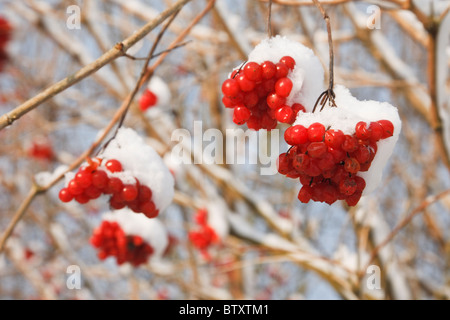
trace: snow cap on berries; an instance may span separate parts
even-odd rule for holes
[[[136,177],[141,184],[145,185],[150,188],[153,194],[152,198],[158,210],[162,211],[171,203],[174,193],[174,180],[172,175],[162,159],[155,150],[144,142],[143,138],[138,135],[133,129],[127,128],[120,128],[114,140],[111,141],[102,153],[101,157],[106,160],[113,159],[117,160],[122,164],[123,172],[109,173],[110,177],[114,176],[119,178],[125,183],[136,184]]]
[[[277,63],[283,56],[291,56],[295,61],[295,68],[288,74],[288,78],[292,80],[293,86],[291,92],[286,101],[289,106],[295,103],[300,103],[305,107],[307,111],[311,110],[317,98],[324,90],[324,70],[319,60],[314,54],[312,50],[298,42],[279,35],[271,38],[265,39],[259,43],[249,55],[248,61],[253,61],[259,63],[266,61],[270,61]]]
[[[365,179],[366,185],[363,195],[370,193],[381,183],[382,171],[392,153],[399,136],[401,129],[401,122],[397,108],[386,102],[381,102],[370,100],[360,101],[353,97],[348,89],[341,85],[337,85],[334,90],[336,95],[335,102],[338,107],[330,107],[327,105],[320,113],[318,109],[313,113],[304,113],[295,120],[294,125],[301,125],[307,128],[312,124],[318,122],[322,124],[327,128],[340,130],[345,134],[351,134],[355,133],[355,127],[358,122],[362,121],[367,123],[374,122],[381,120],[387,120],[391,121],[394,127],[393,136],[378,141],[377,144],[378,149],[372,162],[370,168],[367,172],[359,172],[357,175]]]
[[[103,215],[103,220],[113,222],[117,222],[125,233],[127,235],[139,236],[154,249],[152,256],[152,258],[161,257],[169,244],[169,240],[168,233],[163,223],[157,218],[149,219],[143,215],[136,214],[129,209],[125,208],[124,209],[108,212]]]

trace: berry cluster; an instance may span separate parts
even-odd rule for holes
[[[298,178],[303,186],[299,192],[298,199],[307,204],[310,200],[324,202],[331,205],[337,200],[345,200],[349,206],[354,206],[358,203],[366,184],[364,179],[356,174],[360,172],[368,171],[377,151],[377,141],[393,136],[394,125],[388,120],[381,120],[376,122],[358,122],[355,127],[355,132],[350,135],[338,130],[327,128],[322,124],[317,122],[312,124],[307,128],[301,125],[294,125],[286,130],[284,136],[286,142],[292,146],[287,153],[282,153],[278,159],[278,172],[291,178]]]
[[[116,257],[117,263],[120,265],[125,262],[129,262],[135,267],[143,263],[146,263],[154,251],[154,249],[139,236],[135,235],[126,235],[124,231],[117,222],[104,220],[99,227],[95,229],[90,241],[94,247],[99,249],[98,255],[99,259],[103,260],[111,256]]]
[[[225,80],[222,85],[222,92],[225,96],[221,99],[226,108],[234,108],[233,116],[233,120],[236,124],[241,125],[247,123],[248,128],[256,130],[263,129],[271,130],[277,126],[278,121],[284,123],[292,124],[295,120],[296,116],[299,111],[305,112],[305,108],[301,104],[295,103],[290,106],[286,104],[286,99],[290,94],[294,83],[288,77],[289,72],[295,68],[295,60],[289,56],[284,56],[276,64],[270,61],[266,61],[260,64],[253,62],[248,62],[241,68],[232,72],[229,79]]]
[[[145,111],[149,108],[155,106],[158,102],[158,98],[151,90],[147,89],[146,89],[141,96],[139,100],[139,106],[141,111]]]
[[[112,174],[122,172],[123,168],[121,163],[114,159],[107,160],[104,166],[101,165],[102,160],[97,158],[89,161],[88,165],[80,167],[74,178],[68,183],[67,187],[60,190],[59,199],[64,202],[76,201],[82,204],[86,203],[92,199],[97,199],[103,194],[110,195],[109,203],[112,209],[118,210],[127,207],[136,213],[142,213],[149,218],[154,218],[160,213],[152,199],[152,192],[150,188],[142,184],[135,178],[136,183],[132,184],[124,184],[120,178]]]
[[[4,18],[0,16],[0,71],[2,70],[3,66],[3,65],[8,58],[6,51],[6,46],[10,39],[11,38],[12,28],[8,21]]]
[[[210,256],[207,250],[211,245],[219,242],[219,237],[211,226],[208,225],[208,213],[206,209],[201,209],[196,212],[195,219],[196,223],[199,227],[197,230],[189,232],[189,239],[196,248],[200,250],[201,253],[206,260],[210,260]]]

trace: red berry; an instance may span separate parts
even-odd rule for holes
[[[298,194],[298,199],[303,203],[307,203],[311,200],[312,194],[312,189],[310,186],[304,185],[300,190]]]
[[[320,159],[317,164],[322,171],[327,171],[331,170],[335,168],[335,163],[333,155],[327,152],[325,152],[320,158]],[[318,143],[322,143],[320,142],[315,142]]]
[[[288,68],[288,69],[293,70],[295,66],[296,63],[294,59],[290,56],[285,56],[280,59],[280,62],[285,64]]]
[[[106,172],[102,170],[96,170],[92,175],[92,185],[96,187],[96,188],[103,189],[107,186],[109,178]]]
[[[375,142],[381,139],[383,135],[384,131],[383,127],[377,122],[371,122],[369,126],[369,128],[371,131],[372,132],[370,140]]]
[[[344,134],[341,130],[337,130],[331,129],[325,132],[325,140],[326,145],[334,149],[339,149],[344,141]]]
[[[225,96],[222,98],[222,102],[226,108],[234,108],[235,104],[233,102],[229,97]]]
[[[263,79],[270,79],[274,77],[276,75],[277,69],[276,65],[270,61],[266,61],[261,64],[262,71],[262,75]]]
[[[232,97],[236,96],[240,91],[239,85],[237,81],[234,79],[228,79],[224,81],[222,85],[222,92],[225,96]]]
[[[291,163],[289,158],[286,153],[281,153],[277,159],[277,168],[279,173],[285,175],[291,170]]]
[[[295,103],[292,105],[292,109],[296,115],[299,112],[306,112],[306,111],[305,107],[301,104],[297,103]]]
[[[292,81],[288,78],[287,77],[278,79],[275,85],[275,90],[276,94],[282,97],[288,97],[292,89],[293,85]]]
[[[141,212],[149,218],[154,218],[158,215],[159,211],[157,210],[155,205],[153,201],[149,201],[142,204],[141,204],[140,208]]]
[[[382,127],[384,132],[381,138],[384,139],[393,136],[394,131],[394,127],[391,121],[387,120],[379,120],[378,122]]]
[[[267,95],[267,93],[270,93],[274,91],[276,81],[273,77],[272,79],[268,79],[263,81],[262,84],[262,86],[265,92],[265,95]]]
[[[295,125],[290,127],[286,130],[284,134],[284,138],[287,143],[291,145],[298,145],[306,143],[308,141],[307,130],[304,126],[300,125]]]
[[[361,121],[357,123],[355,127],[355,134],[358,139],[365,140],[370,139],[371,135],[371,131],[369,127],[366,122]]]
[[[359,146],[358,140],[353,136],[347,135],[345,135],[344,138],[344,142],[343,142],[341,147],[345,152],[349,152],[349,153],[353,152],[357,150]]]
[[[106,169],[113,173],[115,172],[119,172],[123,170],[122,164],[117,160],[113,159],[109,160],[108,160],[105,165]]]
[[[360,171],[360,163],[354,158],[348,158],[346,160],[345,159],[344,168],[347,172],[355,174],[359,171]]]
[[[121,180],[120,179],[116,177],[113,177],[109,179],[106,187],[104,192],[107,194],[117,194],[121,192],[123,188],[123,184]]]
[[[59,195],[59,199],[63,202],[70,202],[74,197],[72,193],[67,189],[69,188],[64,188],[60,190]]]
[[[286,100],[285,97],[280,96],[274,92],[273,92],[267,96],[267,104],[270,108],[274,109],[278,109],[284,105]]]
[[[357,184],[355,179],[350,177],[343,180],[339,183],[339,189],[340,193],[341,193],[348,196],[353,194],[357,189]]]
[[[284,123],[292,124],[295,120],[295,115],[291,107],[290,107],[286,105],[277,110],[275,114],[275,117],[277,121]]]
[[[144,185],[140,185],[139,187],[139,191],[138,198],[139,202],[147,202],[151,200],[152,196],[152,192],[150,188]]]
[[[350,196],[345,199],[348,205],[351,206],[355,206],[359,201],[361,197],[362,193],[358,191],[357,191]]]
[[[353,157],[361,164],[368,162],[370,159],[370,152],[368,147],[364,145],[360,145],[358,149],[353,153]]]
[[[92,174],[88,171],[84,170],[86,171],[79,171],[75,176],[75,180],[78,184],[80,187],[85,188],[89,187],[92,183]]]
[[[241,91],[246,92],[252,91],[255,87],[255,82],[250,80],[243,74],[239,74],[236,78],[236,80],[238,84]]]
[[[130,202],[136,199],[138,195],[138,189],[133,185],[125,185],[122,190],[121,195],[124,201]]]
[[[84,194],[91,199],[97,199],[102,193],[102,191],[98,188],[93,185],[90,185],[84,192]]]
[[[323,124],[319,123],[312,123],[308,128],[307,132],[308,140],[311,142],[319,142],[324,140],[325,131],[325,127]]]
[[[276,73],[275,78],[279,79],[287,76],[289,71],[288,67],[283,63],[277,63],[276,66]]]
[[[313,142],[307,147],[307,151],[310,156],[314,158],[319,158],[323,156],[327,151],[327,147],[325,143],[323,142]]]
[[[336,163],[338,163],[345,160],[346,156],[346,152],[341,149],[333,149],[335,148],[328,147],[328,153],[332,155],[335,162]]]
[[[83,204],[87,203],[90,199],[86,194],[82,193],[82,194],[77,195],[76,194],[75,199],[78,203]]]
[[[298,154],[293,157],[292,166],[299,172],[305,172],[308,168],[310,162],[310,158],[309,155],[305,154]]]
[[[75,180],[71,180],[68,185],[68,187],[67,187],[70,193],[75,196],[78,195],[82,194],[84,190]]]
[[[243,102],[246,107],[251,107],[249,108],[256,106],[259,100],[258,94],[257,94],[255,90],[254,90],[244,94]]]
[[[356,176],[354,177],[356,184],[356,190],[360,192],[362,192],[366,186],[366,182],[365,181],[362,177],[358,176]]]
[[[153,106],[157,104],[158,99],[156,95],[151,91],[148,89],[146,89],[142,95],[139,100],[139,106],[142,111],[144,111]]]
[[[248,121],[249,120],[251,115],[251,111],[247,108],[245,106],[241,105],[242,106],[238,106],[234,109],[233,118],[233,122],[234,122],[239,125],[241,125]]]
[[[253,81],[258,82],[262,80],[262,69],[260,65],[258,63],[254,62],[248,62],[243,69],[244,71],[245,76],[250,80]]]

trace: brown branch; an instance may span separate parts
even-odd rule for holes
[[[0,117],[0,130],[10,125],[15,121],[41,104],[68,88],[89,76],[119,57],[124,55],[126,51],[144,37],[156,27],[175,12],[184,6],[184,5],[191,0],[180,0],[161,13],[156,18],[145,25],[139,30],[131,36],[126,39],[122,42],[117,44],[111,49],[96,60],[82,68],[77,72],[54,84],[39,94],[20,105],[13,110],[5,114]]]

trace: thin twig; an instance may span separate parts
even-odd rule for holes
[[[157,46],[162,38],[163,35],[170,25],[174,20],[180,11],[182,9],[178,9],[180,10],[175,11],[167,23],[163,27],[158,34],[150,50],[144,65],[141,71],[139,79],[136,84],[131,94],[131,98],[126,108],[119,121],[118,125],[114,134],[111,139],[114,139],[117,133],[121,126],[122,126],[131,104],[135,96],[143,84],[142,80],[143,80],[146,75],[148,71],[148,66],[151,59],[155,51]],[[148,81],[150,79],[153,73],[147,77]]]
[[[188,44],[192,42],[192,40],[188,40],[186,41],[181,43],[175,46],[174,48],[170,49],[166,49],[152,55],[151,58],[152,59],[157,57],[163,54],[164,53],[169,52],[187,45]],[[131,55],[125,53],[124,56],[125,57],[135,61],[147,60],[147,57],[135,57]]]

